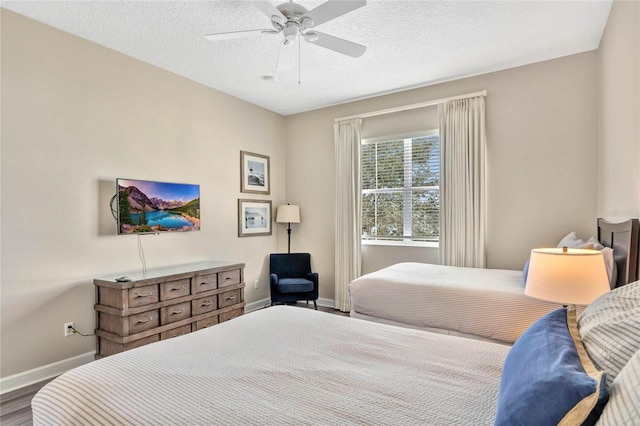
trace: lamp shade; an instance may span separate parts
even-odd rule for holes
[[[288,205],[282,205],[278,207],[277,212],[276,223],[300,223],[300,211],[299,206],[287,204]]]
[[[525,291],[526,295],[536,298],[563,304],[569,304],[588,305],[598,297],[610,290],[607,274],[602,253],[596,250],[557,248],[550,248],[546,249],[532,249]]]

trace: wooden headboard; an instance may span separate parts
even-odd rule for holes
[[[616,288],[640,279],[638,270],[640,238],[640,223],[639,219],[631,219],[625,222],[617,223],[611,223],[599,217],[598,222],[598,239],[604,246],[613,248],[614,257],[617,267],[617,277]]]

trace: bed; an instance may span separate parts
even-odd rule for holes
[[[456,267],[417,263],[399,263],[353,280],[349,285],[352,317],[442,333],[511,344],[536,320],[559,305],[525,296],[523,271]],[[613,288],[638,280],[638,219],[632,219],[622,223],[611,223],[599,218],[597,240],[609,249],[612,283]],[[571,233],[561,241],[561,245],[574,243],[577,248],[587,242],[575,238],[575,233]]]
[[[586,342],[602,342],[603,325],[612,322],[602,314],[618,310],[613,346],[606,347],[609,354],[622,353],[616,359],[622,365],[593,367],[594,360],[580,358],[581,377],[589,382],[587,394],[567,402],[561,409],[553,408],[553,420],[531,415],[539,408],[546,417],[551,412],[547,399],[526,394],[532,386],[550,386],[515,372],[523,370],[517,350],[539,357],[557,347],[566,356],[567,350],[557,340],[549,347],[538,346],[535,333],[523,335],[513,347],[499,344],[380,324],[292,306],[274,306],[250,313],[214,327],[103,358],[65,373],[42,388],[32,400],[34,425],[78,425],[93,424],[142,425],[248,425],[267,424],[290,425],[399,425],[428,424],[433,425],[550,424],[575,412],[581,401],[589,399],[587,415],[596,409],[620,424],[620,418],[638,415],[636,371],[640,371],[640,336],[618,331],[640,328],[640,287],[639,283],[615,294],[611,291],[588,308],[590,321],[584,324]],[[565,335],[575,328],[575,339],[580,339],[574,316],[559,308],[537,322],[545,340],[554,336],[554,330],[547,328],[557,316]],[[555,373],[561,381],[551,385],[565,396],[571,394],[577,381]],[[612,400],[605,406],[607,393],[616,393],[625,395],[621,403],[632,402],[631,407],[621,408]],[[510,397],[509,386],[518,388],[517,399],[533,405],[524,408]],[[542,362],[540,367],[565,371],[559,362]],[[549,376],[527,365],[525,369],[535,378]],[[601,369],[615,377],[606,387]],[[575,375],[578,369],[572,367],[565,370]],[[619,308],[611,308],[613,300]]]

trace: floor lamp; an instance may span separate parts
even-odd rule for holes
[[[276,223],[287,223],[288,225],[287,231],[288,235],[288,253],[291,254],[290,248],[291,226],[290,228],[291,223],[300,223],[300,213],[299,206],[295,205],[288,204],[286,205],[282,205],[278,207],[277,212]]]

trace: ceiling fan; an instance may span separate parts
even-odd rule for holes
[[[233,39],[263,34],[272,35],[281,34],[285,37],[281,45],[288,46],[302,39],[308,42],[345,55],[356,58],[362,56],[366,50],[366,46],[351,42],[338,37],[315,31],[315,27],[348,13],[365,5],[367,0],[330,0],[309,11],[304,7],[291,1],[275,6],[270,1],[252,1],[251,3],[269,18],[273,28],[248,30],[210,34],[205,36],[206,39],[213,41]]]

